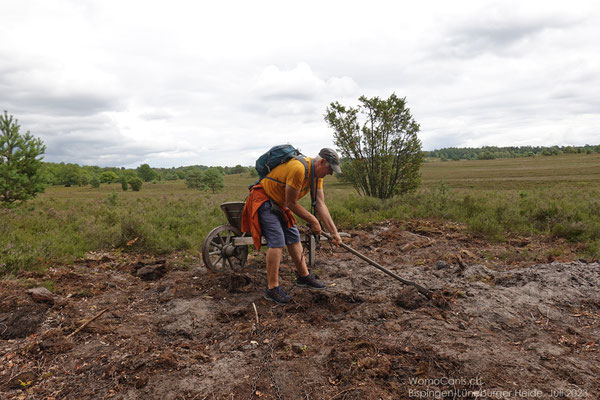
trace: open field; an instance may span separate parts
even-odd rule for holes
[[[492,190],[523,190],[560,187],[566,190],[573,190],[600,189],[600,154],[591,154],[587,155],[573,154],[544,157],[534,157],[477,161],[462,161],[434,162],[426,163],[423,168],[423,182],[425,186],[431,186],[443,180],[455,189]]]
[[[359,197],[350,186],[328,176],[326,182],[326,198],[334,219],[343,228],[354,228],[390,218],[405,221],[415,218],[434,218],[463,222],[471,232],[497,240],[506,240],[507,235],[542,235],[563,238],[580,245],[581,257],[597,258],[600,252],[600,155],[594,154],[479,161],[426,162],[422,169],[422,188],[416,193],[385,201]],[[244,201],[248,186],[255,179],[247,175],[227,175],[225,191],[214,194],[188,189],[182,181],[146,183],[140,192],[123,192],[118,184],[104,185],[96,189],[89,187],[50,187],[32,201],[11,209],[0,209],[0,267],[6,275],[22,269],[41,268],[55,263],[71,262],[91,251],[118,249],[156,254],[183,251],[182,263],[194,259],[208,231],[226,221],[218,205],[228,201]]]

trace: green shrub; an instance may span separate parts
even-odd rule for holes
[[[586,227],[583,222],[573,222],[569,223],[557,223],[553,225],[551,229],[551,233],[553,236],[566,239],[572,242],[576,242],[580,241],[584,239],[587,233]]]
[[[135,191],[140,191],[143,183],[142,179],[141,179],[137,177],[136,178],[132,178],[129,182],[129,186],[130,185],[132,190]]]
[[[474,216],[483,212],[484,211],[484,207],[480,199],[476,199],[471,195],[465,195],[460,205],[460,210],[461,208],[462,213],[466,218],[470,218]]]
[[[488,215],[483,214],[475,217],[471,219],[467,222],[469,230],[471,233],[479,235],[495,240],[500,241],[504,240],[504,234],[502,226],[498,223],[495,219]]]
[[[203,189],[205,188],[204,178],[204,174],[202,170],[195,168],[188,172],[185,178],[185,182],[188,188]]]
[[[152,248],[152,244],[155,234],[153,227],[141,216],[133,213],[129,213],[121,217],[120,226],[120,239],[117,243],[117,247],[126,248],[133,248],[134,245],[136,249]]]
[[[91,178],[90,183],[91,187],[95,188],[99,188],[100,186],[100,181],[97,175],[95,175]]]
[[[584,252],[584,254],[588,257],[593,260],[599,260],[600,258],[600,240],[594,240],[594,241],[587,243]]]
[[[112,192],[107,195],[107,200],[108,204],[112,206],[116,206],[118,202],[118,195],[114,189],[113,188]]]

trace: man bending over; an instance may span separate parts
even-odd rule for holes
[[[322,228],[317,218],[299,204],[299,200],[313,189],[316,200],[316,212],[328,232],[332,235],[334,244],[340,246],[341,239],[324,200],[323,185],[323,178],[336,172],[341,174],[339,156],[333,149],[323,148],[315,158],[306,157],[308,172],[301,161],[293,158],[275,168],[256,185],[252,187],[244,208],[242,219],[242,231],[252,233],[253,241],[257,249],[260,247],[261,233],[266,239],[268,248],[266,256],[267,280],[265,299],[282,304],[288,303],[292,298],[279,286],[279,269],[285,245],[296,267],[296,285],[317,289],[325,289],[326,285],[318,281],[309,271],[302,253],[302,246],[298,229],[292,211],[299,217],[308,222],[314,235],[320,235]]]

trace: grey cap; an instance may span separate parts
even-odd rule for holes
[[[324,148],[319,152],[319,156],[326,160],[329,164],[334,172],[338,173],[342,173],[340,166],[339,167],[340,162],[339,157],[336,151],[330,148]]]

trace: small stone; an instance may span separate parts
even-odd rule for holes
[[[30,289],[26,292],[31,296],[33,300],[37,302],[41,302],[54,303],[54,294],[47,289],[43,287],[38,287],[36,288]]]

